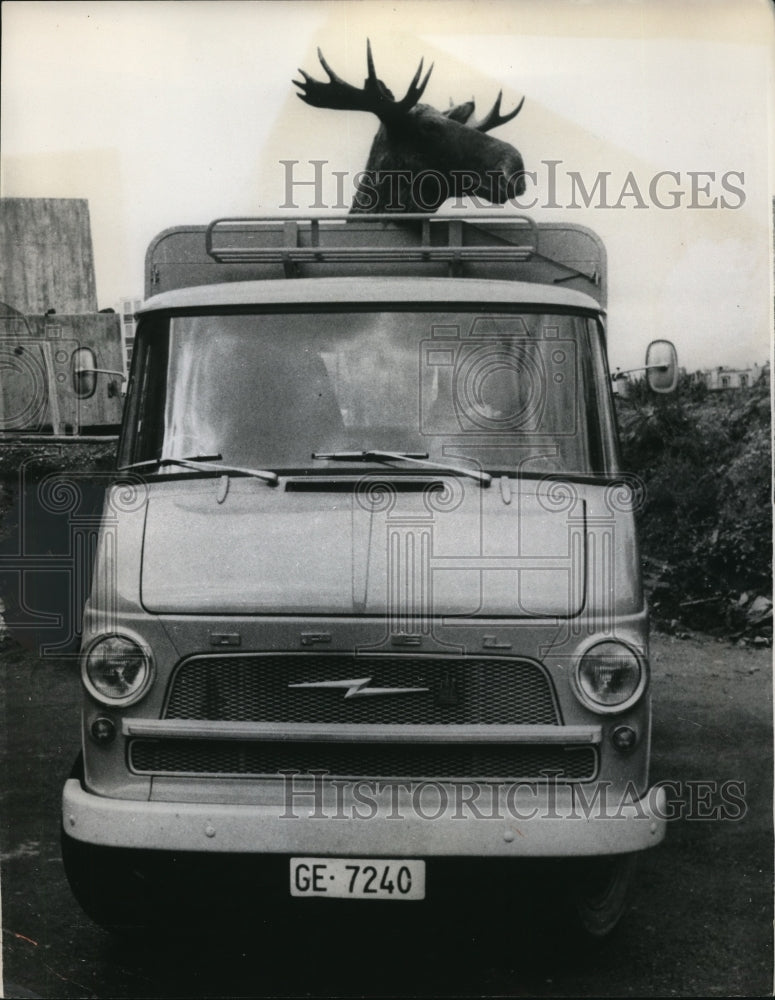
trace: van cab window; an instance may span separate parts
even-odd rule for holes
[[[164,383],[139,394],[125,431],[123,463],[214,455],[233,465],[278,469],[324,469],[326,463],[312,454],[378,449],[423,454],[433,460],[468,459],[485,469],[543,473],[583,473],[610,471],[611,429],[593,402],[601,396],[589,382],[605,385],[605,373],[591,367],[602,353],[588,342],[600,336],[594,322],[576,315],[531,313],[489,315],[483,312],[351,311],[171,316],[167,322],[139,328],[136,376],[142,387],[150,378],[143,367],[164,372]]]

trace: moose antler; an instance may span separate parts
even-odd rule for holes
[[[401,118],[418,103],[427,85],[434,65],[430,67],[421,81],[423,63],[422,59],[405,95],[400,101],[396,101],[391,92],[376,75],[370,44],[367,39],[367,56],[368,74],[363,87],[359,89],[345,82],[331,68],[318,47],[318,57],[329,78],[329,83],[317,81],[303,70],[299,69],[304,81],[292,81],[302,91],[296,95],[306,103],[316,107],[343,110],[354,110],[371,112],[385,123]]]
[[[519,104],[513,111],[506,115],[501,115],[500,108],[502,97],[502,91],[500,91],[492,108],[486,116],[479,122],[468,122],[469,126],[480,132],[487,132],[515,118],[523,106],[525,98],[523,97]]]
[[[448,198],[468,195],[501,204],[525,192],[525,171],[522,156],[512,145],[485,133],[513,119],[520,111],[524,101],[508,114],[501,113],[502,92],[498,94],[492,109],[478,123],[474,118],[474,99],[442,111],[420,101],[426,88],[433,66],[424,75],[422,59],[404,96],[398,101],[376,73],[370,42],[367,42],[367,76],[361,88],[348,84],[334,72],[318,48],[318,58],[328,78],[327,83],[316,80],[300,68],[300,79],[293,81],[302,100],[313,107],[371,112],[379,118],[380,126],[373,140],[365,168],[357,177],[351,214],[435,212]]]

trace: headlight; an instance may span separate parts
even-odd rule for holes
[[[112,635],[98,640],[87,652],[83,663],[82,674],[84,685],[93,696],[104,703],[115,705],[128,705],[138,700],[146,690],[151,677],[151,663],[149,655],[137,642],[124,636]]]
[[[646,671],[639,658],[629,647],[615,641],[602,641],[588,648],[578,662],[575,675],[577,691],[583,701],[595,711],[604,712],[621,711],[634,703],[646,686]]]

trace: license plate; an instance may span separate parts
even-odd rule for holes
[[[341,858],[319,858],[304,857],[290,859],[290,891],[292,897],[319,897],[361,899],[419,900],[425,898],[425,862],[420,860],[402,860]]]

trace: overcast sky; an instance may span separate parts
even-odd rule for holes
[[[299,160],[297,179],[311,178],[310,159],[325,159],[325,204],[335,202],[334,170],[354,173],[363,167],[378,122],[369,114],[314,109],[297,100],[291,80],[299,66],[320,77],[317,46],[341,76],[359,85],[365,76],[365,39],[371,36],[378,73],[395,92],[403,92],[422,56],[436,64],[423,100],[442,108],[474,96],[482,114],[502,88],[506,107],[526,97],[520,116],[492,133],[518,147],[535,178],[526,195],[537,218],[579,222],[595,229],[607,244],[610,269],[610,353],[614,367],[639,365],[648,340],[667,335],[677,343],[681,363],[690,368],[763,362],[769,355],[772,306],[770,236],[772,184],[773,19],[769,0],[553,0],[463,0],[424,2],[184,2],[4,2],[2,68],[2,195],[11,197],[83,197],[90,201],[100,307],[114,305],[120,296],[142,295],[144,248],[157,232],[172,225],[206,223],[216,216],[288,213],[284,159]],[[587,209],[570,185],[573,171],[590,191],[605,172],[606,198],[598,190]],[[296,186],[292,195],[302,210],[310,205],[311,189]],[[556,161],[554,189],[546,161]]]

